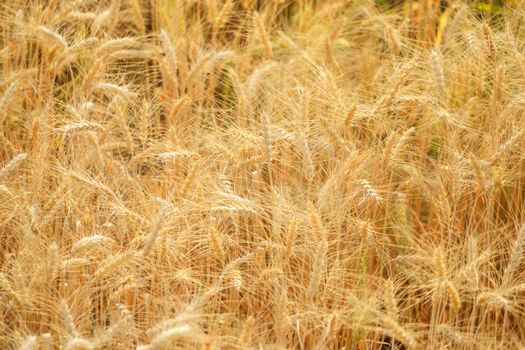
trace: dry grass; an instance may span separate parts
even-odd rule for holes
[[[370,1],[97,0],[5,0],[0,11],[0,349],[488,349],[525,347],[525,94],[525,3],[516,0],[504,8],[452,0],[443,9],[435,1],[412,1],[386,6]]]

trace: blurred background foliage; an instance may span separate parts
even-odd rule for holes
[[[349,17],[353,17],[351,11],[355,11],[357,5],[363,4],[363,8],[376,8],[377,12],[386,15],[391,14],[406,22],[409,29],[409,37],[430,46],[440,45],[450,20],[459,11],[464,11],[467,7],[471,14],[493,26],[499,25],[504,15],[512,11],[520,13],[525,13],[525,2],[520,0],[505,1],[501,0],[474,1],[468,0],[327,0],[234,0],[232,12],[238,14],[238,18],[254,11],[261,13],[273,13],[273,29],[280,29],[292,26],[295,32],[300,29],[296,25],[295,19],[313,17],[313,14],[327,8],[327,4],[331,5],[339,11],[348,11]],[[177,18],[182,12],[177,9],[189,3],[179,0],[155,0],[159,12],[157,16],[157,25],[163,28],[169,28],[173,35],[173,30],[182,29],[188,18]],[[225,1],[221,0],[191,1],[191,9],[183,11],[194,19],[198,18],[205,19],[210,2],[214,3],[218,10],[224,7]],[[224,32],[228,32],[227,28],[233,29],[236,23],[235,16],[230,16],[223,25]]]

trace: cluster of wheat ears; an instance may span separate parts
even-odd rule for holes
[[[0,11],[0,348],[5,349],[399,349],[516,349],[525,346],[525,156],[525,4],[519,1],[505,7],[487,5],[480,9],[465,1],[408,1],[390,6],[370,0],[243,0],[3,0]]]

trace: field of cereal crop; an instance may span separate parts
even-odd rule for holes
[[[168,349],[330,349],[334,350],[519,349],[525,346],[525,1],[409,0],[3,0],[0,4],[0,348],[25,350]]]

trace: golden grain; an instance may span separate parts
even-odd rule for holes
[[[522,29],[524,6],[520,1],[480,3],[469,1],[389,1],[78,0],[5,0],[0,10],[0,81],[0,349],[187,349],[254,348],[310,349],[525,348],[524,189],[525,184],[523,65],[525,45]]]

